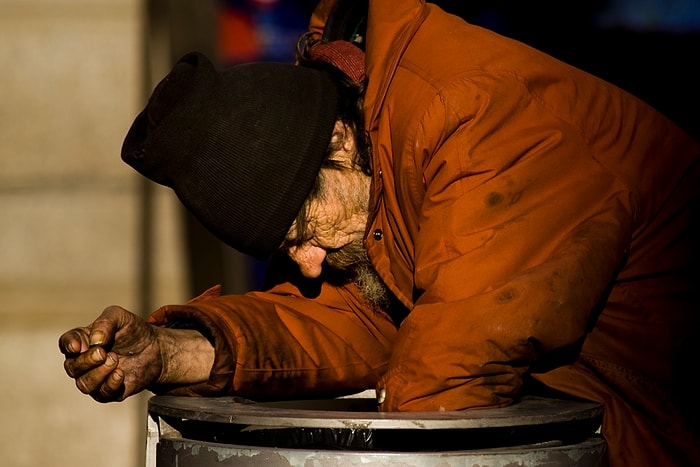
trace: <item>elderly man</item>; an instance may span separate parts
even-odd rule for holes
[[[700,146],[666,118],[626,92],[521,44],[467,23],[423,1],[370,0],[365,51],[347,42],[320,39],[335,2],[322,1],[314,14],[296,65],[262,63],[240,65],[218,71],[202,54],[187,54],[160,83],[126,137],[121,157],[142,174],[171,188],[208,229],[236,249],[260,258],[273,256],[270,288],[238,296],[220,296],[217,287],[186,304],[162,307],[145,322],[120,307],[109,307],[89,326],[68,331],[59,340],[67,371],[81,391],[100,401],[121,400],[141,390],[184,395],[306,396],[376,388],[380,411],[434,411],[505,406],[523,394],[542,391],[604,403],[603,433],[608,443],[610,465],[698,465],[697,406],[690,397],[688,376],[698,364],[695,338],[699,325],[697,223]]]

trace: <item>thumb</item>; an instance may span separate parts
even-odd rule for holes
[[[104,345],[110,342],[114,339],[115,334],[121,326],[125,315],[128,312],[119,306],[108,306],[102,313],[93,323],[90,327],[91,330],[89,338],[89,342],[90,346],[100,345]]]

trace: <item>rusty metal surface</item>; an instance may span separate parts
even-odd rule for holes
[[[341,428],[366,429],[466,429],[537,425],[596,419],[602,417],[603,409],[601,404],[594,403],[530,397],[508,407],[498,408],[437,412],[376,412],[376,402],[372,399],[330,399],[310,401],[294,401],[263,403],[252,403],[229,397],[223,398],[197,398],[166,396],[154,396],[149,401],[149,412],[160,416],[209,422],[276,427]]]

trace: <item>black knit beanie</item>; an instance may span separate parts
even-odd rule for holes
[[[310,191],[328,149],[336,117],[337,89],[326,72],[290,64],[261,62],[237,65],[218,71],[208,58],[199,53],[190,53],[181,59],[155,89],[146,107],[136,118],[126,136],[122,149],[122,159],[143,175],[158,183],[172,188],[182,202],[208,230],[231,247],[260,259],[268,257],[279,247]]]

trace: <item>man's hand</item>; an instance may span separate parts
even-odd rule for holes
[[[132,395],[141,391],[158,380],[163,369],[163,362],[158,342],[156,329],[137,316],[120,307],[112,306],[105,309],[101,315],[89,326],[74,329],[63,334],[59,339],[59,348],[66,358],[64,364],[65,372],[75,380],[79,390],[100,402],[121,401]]]
[[[107,307],[91,325],[67,331],[59,339],[59,349],[65,356],[64,368],[67,374],[74,379],[79,390],[100,402],[122,401],[154,384],[185,385],[205,382],[213,365],[215,354],[212,344],[197,330],[154,327],[132,313],[118,306]]]

